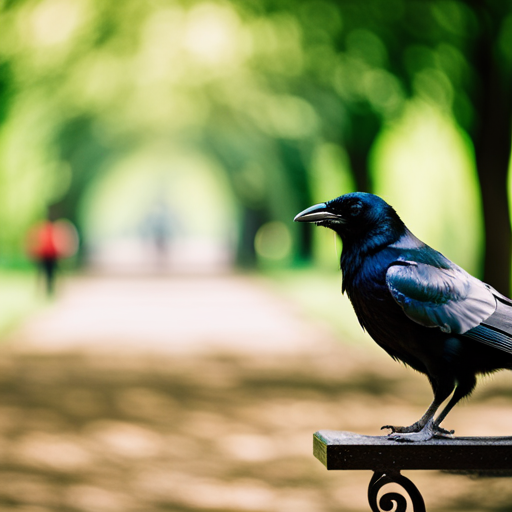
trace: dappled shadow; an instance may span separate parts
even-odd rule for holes
[[[234,355],[118,356],[72,354],[26,355],[4,352],[0,362],[0,509],[31,512],[132,511],[250,510],[255,511],[346,511],[367,510],[366,487],[371,474],[365,472],[328,472],[312,457],[312,433],[319,429],[344,429],[377,435],[379,425],[393,418],[412,419],[428,400],[429,390],[407,372],[387,374],[388,364],[381,370],[371,355],[364,371],[340,361],[360,358],[358,351],[345,349],[334,358],[330,354],[247,357]],[[512,498],[508,480],[473,481],[460,476],[418,472],[413,477],[424,493],[431,510],[477,510],[472,504],[486,502],[488,510],[501,510]]]

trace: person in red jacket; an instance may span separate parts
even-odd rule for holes
[[[76,253],[77,245],[77,240],[76,231],[70,222],[65,220],[52,221],[46,220],[34,226],[29,232],[28,239],[28,251],[30,255],[36,262],[40,268],[45,279],[47,295],[52,295],[54,291],[56,274],[59,260],[65,257],[71,256]]]

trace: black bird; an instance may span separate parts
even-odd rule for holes
[[[476,376],[493,372],[500,369],[512,369],[512,301],[473,276],[421,241],[410,232],[392,207],[376,195],[356,192],[344,195],[330,201],[312,206],[298,214],[294,220],[300,222],[309,222],[332,229],[342,238],[341,268],[343,276],[342,292],[346,291],[361,325],[379,345],[394,359],[402,362],[427,376],[433,389],[434,399],[424,415],[412,425],[405,427],[387,425],[383,427],[391,430],[389,438],[399,441],[424,441],[434,437],[451,437],[452,432],[439,427],[442,421],[459,400],[470,395],[476,384]],[[434,420],[435,413],[451,394],[451,400]]]

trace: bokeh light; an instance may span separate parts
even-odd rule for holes
[[[289,229],[284,223],[275,221],[264,224],[256,233],[255,242],[255,247],[258,255],[265,259],[277,260],[281,260],[289,256],[292,246],[292,241]]]

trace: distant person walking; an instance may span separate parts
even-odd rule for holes
[[[76,253],[78,242],[76,231],[72,224],[69,221],[63,220],[54,221],[46,220],[34,226],[29,232],[28,237],[28,250],[29,254],[39,267],[45,281],[45,290],[50,297],[54,292],[55,286],[55,280],[58,267],[58,263],[60,259],[72,256]]]

